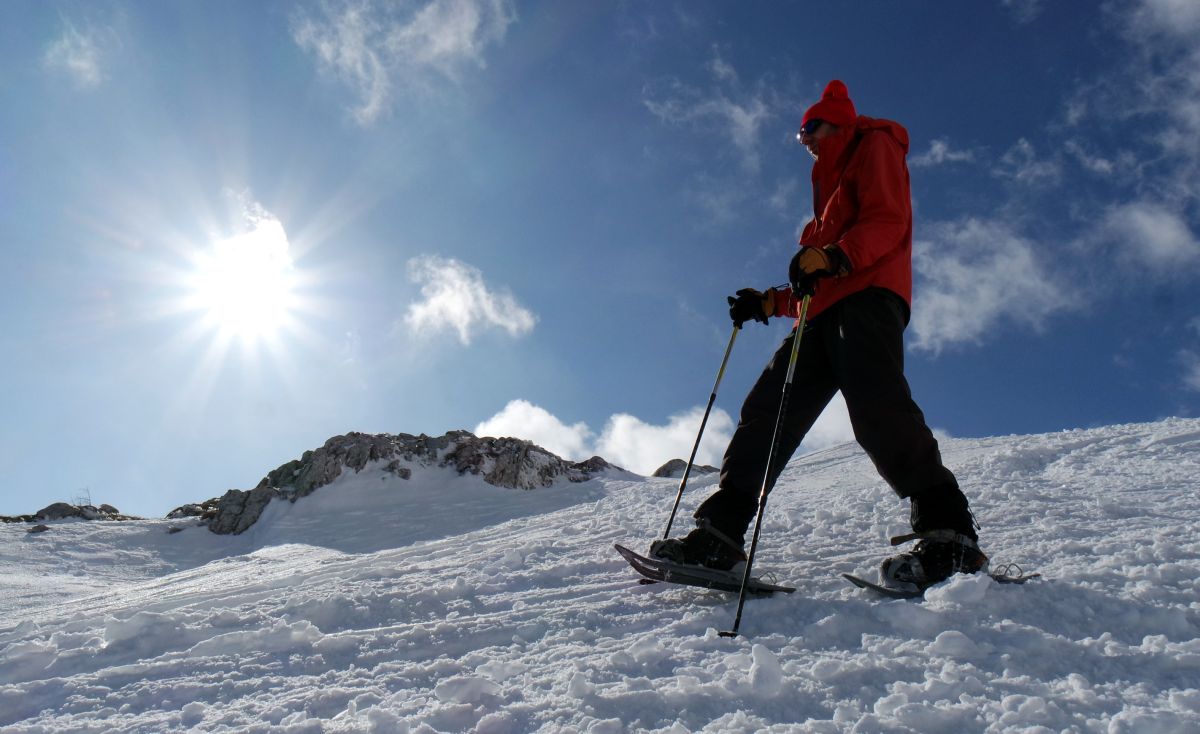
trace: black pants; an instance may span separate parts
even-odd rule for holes
[[[839,389],[843,392],[855,436],[885,480],[901,498],[912,498],[912,522],[916,531],[951,528],[975,537],[968,506],[953,474],[943,465],[938,445],[911,393],[903,372],[903,333],[908,321],[908,306],[898,295],[884,289],[872,288],[845,298],[810,321],[799,346],[796,369],[775,457],[767,482],[768,492],[810,428]],[[779,411],[795,331],[783,342],[744,401],[737,427],[724,456],[719,489],[694,513],[734,539],[741,539],[757,512],[765,465]]]

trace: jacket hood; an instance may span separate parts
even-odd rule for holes
[[[870,131],[882,131],[888,133],[899,144],[906,155],[909,150],[909,137],[906,128],[894,121],[863,116],[858,116],[855,123],[856,128],[860,134]]]

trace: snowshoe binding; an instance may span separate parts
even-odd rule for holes
[[[709,522],[701,520],[699,526],[683,538],[672,538],[654,541],[651,545],[649,554],[651,558],[684,565],[697,566],[713,570],[734,573],[744,572],[747,557],[741,545],[728,536],[712,527]]]
[[[979,548],[976,541],[971,537],[952,530],[934,530],[891,538],[892,546],[919,539],[918,544],[910,551],[885,559],[880,565],[880,578],[885,586],[904,591],[922,592],[928,587],[941,582],[956,573],[971,574],[988,571],[988,558]]]

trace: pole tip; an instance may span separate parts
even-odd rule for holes
[[[735,638],[738,636],[738,632],[734,631],[719,631],[718,633],[720,637],[727,638]]]

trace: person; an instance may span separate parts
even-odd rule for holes
[[[786,463],[838,389],[843,393],[855,437],[884,479],[899,496],[910,500],[912,535],[893,539],[894,544],[917,540],[915,548],[882,561],[879,575],[886,585],[924,588],[959,572],[973,573],[987,567],[987,557],[978,549],[977,523],[953,473],[943,465],[937,442],[912,396],[903,371],[903,332],[909,320],[912,291],[912,208],[907,164],[908,132],[899,123],[857,115],[845,83],[834,79],[804,115],[797,137],[815,159],[812,171],[814,218],[805,226],[789,268],[789,285],[760,291],[746,288],[729,298],[731,318],[739,328],[750,319],[766,324],[771,316],[797,317],[803,294],[812,296],[785,415],[779,410],[795,329],[783,342],[747,396],[723,460],[718,489],[695,511],[696,528],[684,537],[655,541],[650,554],[669,561],[740,572],[746,559],[744,534],[757,514],[761,490],[772,488]],[[780,426],[773,467],[765,467],[777,420]]]

